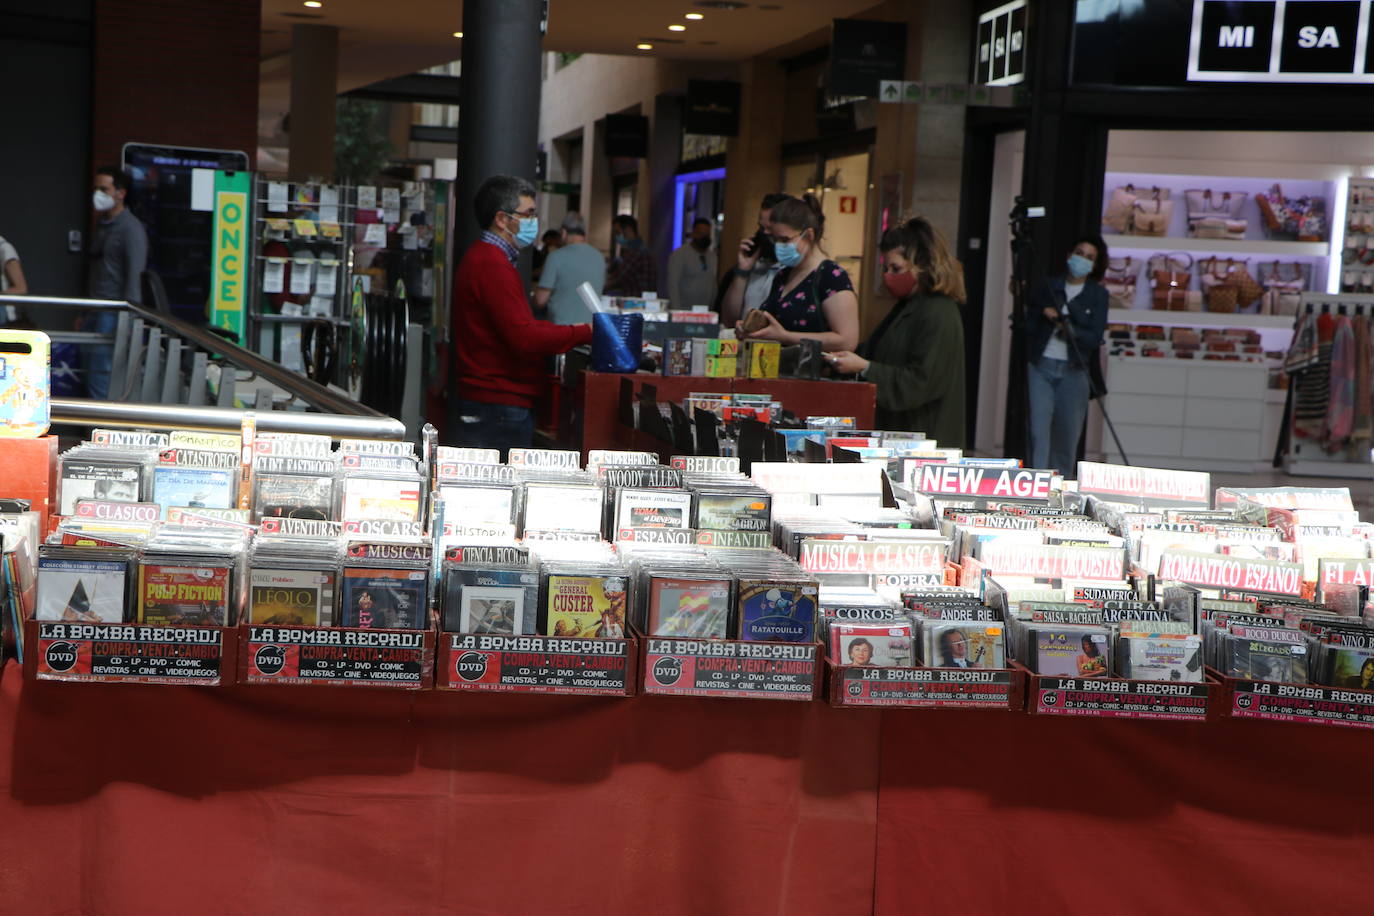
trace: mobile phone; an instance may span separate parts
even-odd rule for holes
[[[770,261],[775,260],[774,246],[768,235],[760,228],[750,240],[751,245],[750,252],[751,257],[756,254],[765,260]]]

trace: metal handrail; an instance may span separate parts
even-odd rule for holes
[[[296,411],[250,411],[234,408],[138,403],[84,399],[58,399],[50,401],[51,422],[91,426],[124,427],[167,430],[178,429],[237,432],[251,413],[260,431],[328,435],[334,438],[406,439],[406,428],[402,422],[391,417],[349,415]]]
[[[123,301],[33,296],[17,296],[0,294],[0,304],[49,306],[86,309],[125,309],[148,324],[159,326],[172,332],[202,349],[221,356],[236,367],[261,377],[321,412],[355,416],[385,418],[384,414],[330,389],[209,331],[171,316]]]

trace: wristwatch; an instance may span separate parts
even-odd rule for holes
[[[738,277],[748,278],[752,272],[736,266],[733,270],[734,275]]]

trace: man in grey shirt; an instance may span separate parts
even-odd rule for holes
[[[717,272],[717,253],[711,248],[713,225],[710,220],[699,218],[694,221],[689,242],[674,251],[668,259],[668,291],[670,308],[685,309],[700,305],[711,306],[715,301],[719,279]]]
[[[125,206],[130,180],[127,172],[108,166],[97,169],[91,202],[99,217],[92,240],[89,290],[91,298],[141,303],[142,275],[146,266],[148,245],[144,226]],[[109,391],[113,346],[108,343],[86,346],[86,382],[90,398],[107,399]],[[81,329],[98,333],[114,334],[119,314],[113,310],[99,310],[83,322]]]
[[[579,213],[569,212],[562,222],[563,245],[548,255],[534,295],[536,313],[547,308],[547,319],[554,323],[566,325],[591,323],[591,312],[578,294],[578,287],[585,282],[589,283],[599,297],[604,289],[606,267],[605,258],[601,252],[586,242],[587,231],[585,221]]]

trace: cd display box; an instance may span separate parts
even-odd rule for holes
[[[1210,676],[1200,682],[1155,681],[1108,678],[1065,677],[1036,674],[1013,662],[1027,677],[1026,712],[1039,715],[1105,717],[1199,723],[1216,719],[1221,713],[1223,688]]]
[[[784,642],[656,637],[646,637],[642,642],[641,693],[655,695],[709,697],[740,697],[764,699],[809,701],[818,697],[820,693],[823,649],[818,642]]]
[[[632,631],[624,638],[571,638],[520,634],[444,632],[439,637],[437,685],[440,689],[495,692],[557,694],[591,696],[633,696],[637,689],[637,673],[640,656],[639,638]]]
[[[433,687],[436,638],[435,629],[391,629],[350,627],[243,625],[239,638],[240,683],[249,684],[315,685],[419,690]]]
[[[1374,691],[1319,685],[1250,680],[1226,677],[1209,667],[1207,676],[1217,681],[1217,690],[1223,696],[1218,705],[1224,718],[1327,725],[1374,729]]]
[[[26,621],[24,664],[26,678],[72,682],[144,684],[217,687],[236,682],[238,631],[236,627],[166,626],[125,623],[77,623],[31,619]]]
[[[977,709],[1000,711],[1020,711],[1024,708],[1025,672],[1013,668],[991,669],[878,667],[836,664],[826,661],[827,699],[832,706],[852,708]]]

